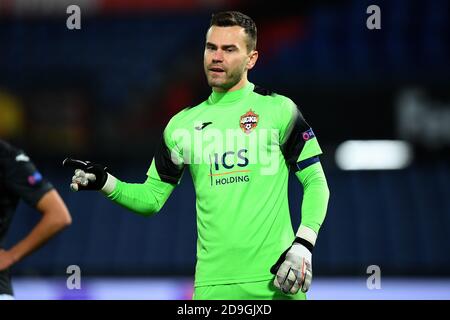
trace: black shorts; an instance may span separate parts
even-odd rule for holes
[[[0,294],[4,294],[13,295],[13,291],[12,289],[10,273],[9,269],[1,271],[0,272]]]

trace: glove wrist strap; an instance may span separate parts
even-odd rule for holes
[[[313,247],[314,247],[313,244],[312,244],[306,240],[298,237],[296,237],[294,241],[293,242],[293,243],[297,243],[302,245],[306,248],[312,253]]]

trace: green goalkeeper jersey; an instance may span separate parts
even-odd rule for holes
[[[161,144],[148,171],[148,180],[167,185],[166,191],[157,191],[169,193],[180,180],[185,168],[189,168],[196,192],[197,226],[198,233],[195,286],[237,283],[271,279],[270,269],[285,249],[290,246],[295,236],[291,224],[288,201],[288,170],[299,171],[298,164],[321,154],[321,149],[313,132],[294,103],[289,98],[263,90],[248,82],[242,89],[226,93],[212,92],[208,99],[197,106],[184,109],[172,118],[165,129]],[[317,233],[323,219],[323,215],[308,226]]]

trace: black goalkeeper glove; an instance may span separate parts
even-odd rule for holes
[[[102,165],[98,164],[88,161],[84,161],[70,158],[66,158],[63,162],[63,167],[74,169],[75,171],[70,187],[72,191],[87,190],[101,190],[104,186],[107,180],[108,176],[108,168]]]

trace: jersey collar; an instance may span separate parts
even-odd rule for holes
[[[212,92],[208,99],[208,102],[212,104],[225,104],[237,102],[245,97],[251,92],[252,92],[254,88],[254,84],[250,82],[247,82],[245,86],[237,90],[229,92],[220,92],[212,91]]]

